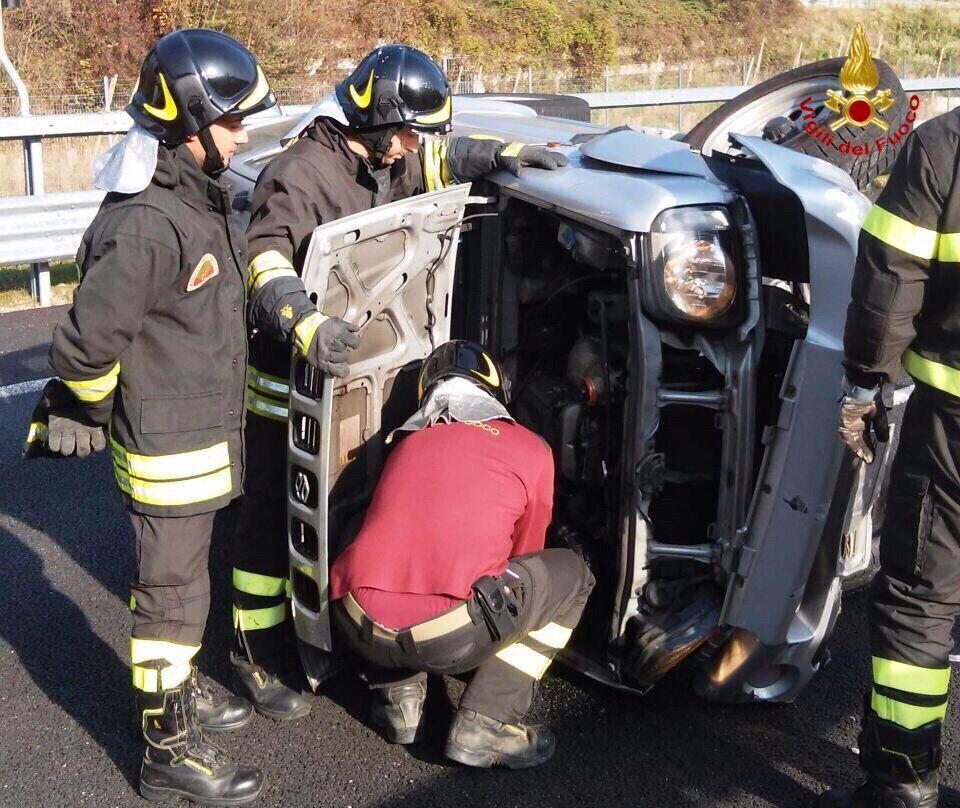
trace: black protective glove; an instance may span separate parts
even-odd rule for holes
[[[337,317],[326,317],[318,312],[312,312],[300,321],[295,330],[298,350],[309,363],[325,374],[342,378],[347,376],[349,372],[347,362],[349,351],[359,346],[360,340],[356,333],[360,328]],[[309,332],[310,327],[314,325],[317,319],[322,320],[314,329],[308,345],[301,344],[300,335]]]
[[[838,431],[845,444],[862,460],[868,464],[873,462],[877,441],[885,443],[889,440],[890,430],[886,407],[879,392],[873,401],[863,402],[847,396],[842,399],[839,417]],[[871,429],[875,437],[875,441],[870,436]]]
[[[523,146],[516,152],[516,144],[511,143],[503,146],[497,156],[497,167],[508,171],[519,177],[521,167],[528,167],[552,170],[568,165],[568,161],[565,155],[542,146]]]
[[[72,456],[85,457],[92,451],[102,450],[106,445],[106,437],[103,427],[91,421],[85,414],[73,395],[60,379],[51,379],[45,386],[31,416],[31,421],[27,438],[22,449],[23,458]]]
[[[101,426],[90,422],[77,412],[57,414],[51,413],[48,422],[48,446],[50,451],[66,457],[74,454],[81,458],[88,456],[93,451],[100,451],[107,445],[104,430]]]

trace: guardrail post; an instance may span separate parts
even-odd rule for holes
[[[25,183],[25,191],[27,195],[44,194],[43,162],[42,158],[41,141],[39,137],[23,139]],[[0,65],[17,90],[22,116],[30,116],[29,93],[7,52],[5,44],[2,11],[0,11]],[[45,262],[32,264],[30,286],[31,294],[41,307],[50,305],[50,285],[49,264]],[[4,3],[3,7],[16,7],[19,3]]]
[[[948,58],[948,77],[952,78],[954,74],[953,73],[953,57],[952,52]],[[949,112],[952,108],[952,93],[948,88],[947,93],[947,107],[946,111]]]
[[[23,142],[25,173],[25,182],[27,195],[35,196],[45,194],[45,188],[41,139],[37,137],[24,138]],[[32,265],[30,275],[30,289],[31,295],[40,306],[49,306],[51,302],[51,291],[49,262],[40,262]]]
[[[678,132],[683,132],[683,111],[684,107],[682,103],[678,105]],[[683,63],[678,64],[678,89],[683,90]]]

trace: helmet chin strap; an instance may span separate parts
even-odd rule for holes
[[[214,178],[218,178],[226,169],[226,164],[213,138],[208,125],[198,131],[197,135],[205,153],[202,169],[205,173]],[[197,96],[193,96],[188,103],[188,108],[197,123],[203,120],[203,101]]]
[[[356,133],[357,137],[368,150],[370,162],[376,168],[383,167],[383,159],[390,148],[393,135],[400,130],[400,126],[388,126],[381,129]]]
[[[198,138],[204,149],[205,155],[202,167],[203,171],[213,178],[217,178],[226,170],[227,166],[223,160],[222,155],[213,138],[208,128],[204,128],[198,132]]]

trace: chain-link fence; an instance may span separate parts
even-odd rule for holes
[[[671,63],[660,61],[622,65],[597,72],[583,73],[564,66],[520,66],[512,70],[491,72],[452,63],[445,65],[454,93],[526,93],[551,94],[666,89],[702,86],[755,84],[792,67],[805,55],[804,62],[818,57],[798,52],[793,63],[784,64],[759,54],[743,58],[722,58]],[[134,89],[133,80],[105,80],[93,86],[75,86],[63,91],[41,86],[30,86],[31,111],[35,114],[66,114],[124,108]],[[282,104],[312,104],[332,89],[341,74],[333,70],[322,74],[273,76],[271,82]],[[900,59],[892,66],[902,78],[954,75],[954,55],[943,52],[938,57],[914,55]],[[9,88],[0,85],[0,115],[19,115],[19,101]]]
[[[784,68],[760,64],[752,58],[703,60],[676,64],[660,62],[622,66],[595,74],[579,74],[564,68],[544,66],[515,68],[508,73],[461,69],[456,63],[445,66],[455,93],[571,93],[665,89],[718,85],[752,84],[770,77]],[[48,192],[80,190],[89,187],[93,157],[115,141],[109,136],[52,138],[43,141],[45,186]],[[31,109],[34,114],[68,114],[123,109],[134,89],[132,80],[105,81],[96,86],[74,87],[64,94],[42,86],[31,87]],[[608,125],[629,124],[684,131],[715,109],[715,103],[599,110],[593,112],[594,121]],[[332,89],[338,75],[332,71],[325,75],[275,77],[272,82],[281,103],[310,105]],[[24,194],[22,146],[19,142],[0,143],[0,196]],[[893,66],[902,77],[954,76],[954,57],[945,56],[936,63],[917,58],[905,59]],[[922,116],[927,119],[952,108],[958,93],[922,93]],[[0,115],[19,115],[19,105],[15,95],[0,93]]]

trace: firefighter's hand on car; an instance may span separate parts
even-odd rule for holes
[[[51,413],[48,422],[48,446],[51,452],[60,454],[65,457],[75,455],[82,458],[87,456],[93,451],[99,451],[105,448],[106,442],[104,430],[102,426],[88,422],[80,414],[55,414]]]
[[[298,332],[305,323],[308,328],[320,320],[307,344],[303,346],[302,353],[308,362],[325,374],[342,378],[347,376],[349,371],[347,363],[349,351],[358,347],[360,341],[356,333],[360,328],[335,316],[327,317],[318,312],[308,315],[297,327]]]
[[[546,170],[553,170],[568,165],[568,161],[565,155],[542,146],[526,146],[516,149],[517,144],[510,143],[504,146],[497,156],[497,167],[508,171],[518,176],[522,167],[538,168]]]
[[[868,464],[873,462],[875,445],[870,435],[871,429],[877,441],[886,442],[889,438],[889,425],[886,408],[880,397],[876,396],[874,400],[864,401],[845,394],[841,402],[838,427],[838,431],[843,441],[855,455]]]

